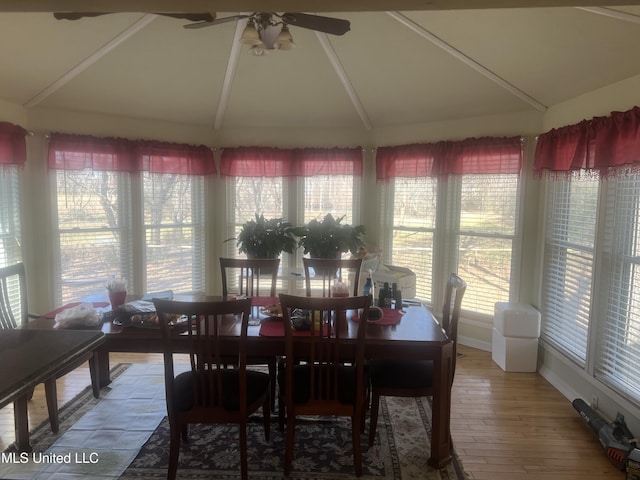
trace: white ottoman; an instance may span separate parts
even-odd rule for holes
[[[540,333],[540,312],[530,305],[507,302],[496,302],[494,309],[494,323],[492,343],[492,360],[506,372],[535,372],[537,368],[538,340]]]

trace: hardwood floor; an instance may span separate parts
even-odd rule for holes
[[[505,372],[492,362],[490,353],[460,345],[458,350],[463,356],[458,360],[452,396],[452,435],[455,449],[469,478],[493,480],[511,479],[526,480],[585,480],[624,479],[625,474],[610,464],[596,436],[584,422],[567,399],[538,374]]]
[[[609,463],[597,438],[584,423],[568,401],[545,380],[535,373],[506,373],[492,362],[490,353],[460,345],[459,352],[463,355],[458,361],[453,391],[452,414],[452,433],[455,449],[462,462],[469,479],[588,480],[623,479],[625,475]],[[84,366],[58,382],[59,405],[64,404],[90,383],[88,367]],[[12,406],[0,410],[0,452],[14,440]],[[43,387],[39,385],[29,406],[30,424],[34,426],[47,419]],[[118,354],[112,356],[112,362],[143,363],[162,363],[161,355]]]

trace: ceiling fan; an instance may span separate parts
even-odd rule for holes
[[[215,14],[205,13],[155,13],[156,15],[167,16],[167,17],[185,19],[194,22],[212,22],[216,20]],[[117,12],[54,12],[54,17],[59,20],[77,20],[86,17],[95,17],[115,13]]]
[[[234,21],[247,18],[255,26],[264,28],[278,24],[285,26],[291,25],[312,30],[335,35],[342,35],[350,30],[350,22],[344,19],[301,13],[287,13],[279,14],[271,12],[255,12],[251,14],[241,14],[217,19],[215,14],[207,13],[155,13],[159,15],[184,19],[194,22],[183,26],[188,29],[196,29]],[[60,20],[76,20],[86,17],[95,17],[116,12],[55,12],[54,17]]]
[[[335,35],[342,35],[350,30],[350,22],[346,20],[337,18],[301,13],[287,13],[279,14],[272,12],[255,12],[251,14],[241,14],[223,18],[199,21],[195,23],[185,25],[184,28],[191,29],[201,28],[234,21],[247,18],[257,28],[265,29],[269,26],[280,25],[286,26],[291,25],[312,30]]]

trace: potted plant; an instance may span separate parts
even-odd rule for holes
[[[266,219],[263,214],[259,215],[255,213],[255,220],[250,220],[244,223],[238,235],[235,239],[240,253],[245,253],[248,258],[276,258],[283,252],[290,253],[294,253],[298,245],[298,239],[294,232],[295,228],[288,222],[285,222],[282,218]]]
[[[299,239],[299,246],[304,247],[304,253],[309,254],[313,258],[340,258],[342,253],[351,252],[355,257],[365,245],[363,238],[365,231],[364,225],[353,226],[341,223],[345,216],[334,218],[329,212],[322,220],[314,219],[310,221],[304,226],[296,228],[295,232]]]

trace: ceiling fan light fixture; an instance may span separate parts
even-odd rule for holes
[[[259,33],[252,23],[248,23],[245,28],[241,36],[240,41],[243,44],[248,45],[252,47],[262,44],[262,40],[260,38]]]
[[[290,50],[294,48],[295,44],[287,26],[283,25],[279,33],[276,41],[273,47],[280,50]]]

